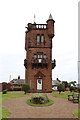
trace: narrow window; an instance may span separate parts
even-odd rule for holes
[[[44,55],[44,59],[48,58],[47,57],[45,53]]]
[[[40,35],[37,35],[37,43],[40,43]]]
[[[38,58],[37,57],[36,53],[35,55],[34,53],[34,59]]]
[[[39,53],[38,58],[42,58],[42,55],[40,54]]]
[[[38,62],[41,63],[42,61],[42,54],[38,54]]]
[[[44,35],[41,35],[41,42],[44,42]]]

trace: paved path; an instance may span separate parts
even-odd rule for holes
[[[26,104],[26,100],[31,97],[32,94],[31,93],[26,97],[17,98],[13,99],[9,99],[3,102],[3,107],[4,107],[10,111],[11,113],[10,118],[74,118],[74,117],[73,113],[77,110],[78,106],[78,104],[74,104],[66,99],[58,98],[56,98],[52,97],[51,93],[48,93],[48,97],[53,100],[54,100],[54,104],[50,106],[46,107],[33,107]]]

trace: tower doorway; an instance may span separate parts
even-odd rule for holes
[[[37,79],[37,90],[42,90],[42,79]]]

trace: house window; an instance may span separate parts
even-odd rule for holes
[[[39,53],[38,58],[42,58],[42,54],[40,54]]]
[[[47,57],[45,53],[44,55],[44,59],[48,58]]]
[[[40,35],[37,35],[37,43],[40,43]]]
[[[35,55],[34,53],[34,59],[38,58],[37,57],[36,53]]]
[[[44,42],[44,35],[41,35],[41,42]]]

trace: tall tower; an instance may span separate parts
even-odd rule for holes
[[[52,92],[52,70],[56,65],[56,63],[55,58],[52,62],[52,39],[54,36],[54,24],[55,22],[52,17],[50,13],[49,19],[47,20],[47,24],[39,24],[33,23],[35,24],[29,23],[28,22],[27,31],[25,37],[25,45],[26,55],[26,59],[24,60],[25,72],[25,83],[27,83],[31,86],[30,87],[31,92]]]

